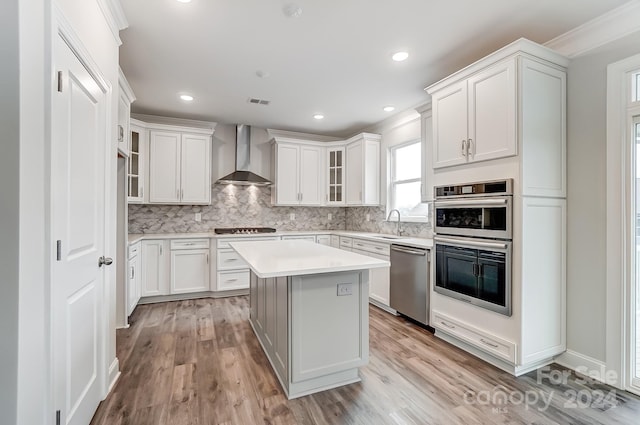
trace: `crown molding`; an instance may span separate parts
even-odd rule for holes
[[[159,116],[153,115],[132,113],[130,117],[144,123],[144,127],[162,130],[167,130],[191,132],[206,134],[210,135],[214,133],[217,123],[213,122],[187,119]]]
[[[298,132],[282,130],[274,129],[267,129],[268,134],[270,139],[287,140],[303,140],[319,142],[328,142],[341,141],[345,139],[343,139],[329,136],[314,134]]]
[[[119,31],[128,27],[129,25],[119,0],[96,0],[106,20],[108,26],[111,31],[118,46],[122,45],[122,41],[119,36]]]
[[[579,56],[599,47],[624,37],[635,32],[640,31],[640,0],[632,0],[561,35],[543,44],[567,57],[572,58]]]
[[[136,97],[121,68],[119,67],[118,66],[119,74],[119,85],[121,89],[130,102],[128,103],[133,103],[136,99]]]

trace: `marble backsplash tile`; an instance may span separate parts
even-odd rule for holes
[[[386,211],[383,205],[378,207],[352,207],[346,208],[346,230],[391,234],[396,234],[397,225],[395,221],[386,222]],[[432,230],[430,224],[418,223],[406,223],[401,223],[402,235],[407,236],[429,238],[433,236]],[[366,214],[370,214],[370,220],[366,221]]]
[[[271,205],[271,189],[266,187],[223,185],[212,185],[212,205],[200,206],[188,206],[147,204],[141,205],[132,204],[128,206],[129,223],[129,233],[187,233],[212,232],[214,228],[227,227],[271,227],[282,230],[346,230],[346,208],[319,207],[275,207]],[[194,215],[199,212],[202,216],[202,222],[196,222]],[[295,214],[295,220],[290,220],[290,213]],[[332,221],[328,220],[328,213],[332,213]]]

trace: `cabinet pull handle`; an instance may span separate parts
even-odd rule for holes
[[[184,197],[184,191],[182,188],[180,191],[180,199],[182,200]]]
[[[466,157],[467,155],[467,151],[466,147],[467,141],[463,139],[462,141],[461,148],[461,152],[462,156]]]
[[[451,325],[443,321],[440,321],[440,323],[446,327],[451,329],[455,329],[456,327],[453,325]]]
[[[483,338],[480,338],[480,341],[485,344],[494,348],[499,348],[499,345],[492,343],[488,341]]]
[[[160,245],[159,250],[160,255],[163,255],[163,247],[164,246]]]
[[[234,279],[228,279],[225,281],[230,282],[234,282],[238,280],[237,278],[232,278]]]
[[[225,262],[229,262],[238,261],[238,259],[236,258],[229,258],[231,259],[226,259]]]
[[[472,151],[472,145],[473,141],[471,138],[467,140],[466,152],[466,156],[468,157]],[[472,152],[471,154],[473,156],[474,156]]]
[[[209,254],[206,254],[206,263],[209,264]]]
[[[130,279],[134,279],[135,275],[135,268],[133,267],[129,268],[131,269]]]

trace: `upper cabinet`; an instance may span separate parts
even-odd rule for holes
[[[148,150],[148,137],[146,128],[144,128],[144,123],[131,119],[130,123],[129,140],[128,182],[127,180],[128,196],[128,203],[145,203],[144,193],[146,169],[145,163]]]
[[[527,40],[522,39],[515,42],[426,89],[432,98],[433,169],[519,155],[521,150],[533,151],[545,158],[557,162],[564,158],[565,128],[566,58],[548,49]]]
[[[129,132],[130,122],[130,105],[134,102],[136,98],[121,69],[119,69],[119,81],[118,114],[117,129],[116,133],[117,147],[118,151],[125,156],[128,156],[130,146]]]
[[[273,146],[274,164],[274,186],[272,190],[272,202],[276,205],[314,205],[318,206],[323,204],[324,173],[323,166],[324,151],[323,147],[310,144],[296,143],[285,143],[275,142]]]
[[[192,132],[195,129],[183,129],[183,131],[172,131],[165,127],[161,129],[151,128],[149,132],[149,203],[172,204],[211,204],[211,132],[199,133]]]
[[[271,192],[273,205],[353,206],[364,205],[380,205],[380,135],[363,133],[345,141],[328,138],[324,140],[312,140],[302,139],[300,133],[293,133],[275,130],[269,130],[273,138],[272,175],[273,184]]]
[[[327,149],[327,175],[326,197],[325,197],[327,205],[335,205],[339,206],[345,204],[345,178],[344,174],[345,170],[345,147],[332,147]]]
[[[346,141],[346,205],[350,206],[363,205],[380,205],[380,144],[381,136],[376,134],[362,133]]]

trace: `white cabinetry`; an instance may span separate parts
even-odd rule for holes
[[[332,147],[327,149],[327,182],[326,205],[344,205],[345,201],[345,184],[344,186],[345,179],[344,175],[345,169],[345,147]]]
[[[244,237],[217,239],[216,246],[216,263],[215,272],[216,278],[215,291],[243,290],[248,289],[250,284],[249,279],[249,269],[246,263],[229,244],[230,242],[253,241],[278,240],[280,237]]]
[[[316,241],[319,245],[320,244],[328,246],[331,246],[331,242],[330,235],[316,235]]]
[[[337,235],[331,235],[330,238],[330,246],[336,248],[340,248],[340,237]]]
[[[369,298],[372,303],[391,312],[390,305],[390,267],[381,268],[371,269],[370,274]],[[364,255],[388,261],[390,260],[390,248],[389,244],[379,243],[354,238],[352,241],[352,248],[353,252]]]
[[[141,296],[141,281],[140,277],[141,267],[141,243],[139,242],[129,247],[128,260],[129,269],[128,267],[127,300],[127,316],[131,315],[137,304]]]
[[[314,235],[293,235],[289,236],[282,236],[282,240],[304,240],[315,243],[316,241],[316,236]]]
[[[346,148],[346,204],[351,206],[360,205],[380,205],[380,136],[375,134],[363,133],[348,140]]]
[[[132,119],[130,120],[129,143],[129,156],[127,182],[128,197],[127,199],[129,203],[141,203],[145,202],[145,195],[146,169],[146,164],[148,149],[148,133],[142,122]]]
[[[171,277],[170,282],[171,294],[189,293],[207,291],[209,290],[209,259],[210,255],[208,239],[196,239],[192,240],[175,240],[171,241]]]
[[[146,240],[141,243],[141,297],[168,295],[170,290],[168,280],[170,263],[166,260],[169,253],[169,243],[165,240]]]
[[[165,204],[210,204],[211,198],[211,139],[209,134],[194,134],[181,132],[151,129],[149,147],[149,202]]]
[[[559,151],[563,145],[558,135],[564,134],[564,113],[563,108],[566,88],[564,68],[557,63],[567,62],[558,55],[540,46],[526,40],[520,40],[427,88],[432,97],[433,117],[433,169],[518,155],[519,147],[544,150],[553,142],[558,158],[548,158],[559,162],[564,159],[564,153]],[[536,147],[542,141],[543,147]]]
[[[129,134],[130,106],[135,100],[135,96],[124,75],[121,69],[119,67],[119,73],[118,84],[119,88],[118,107],[118,121],[116,137],[117,139],[117,149],[127,157],[129,150]]]
[[[282,143],[275,142],[274,147],[274,185],[272,189],[273,205],[322,205],[323,201],[324,177],[324,149],[319,146],[304,144]]]

